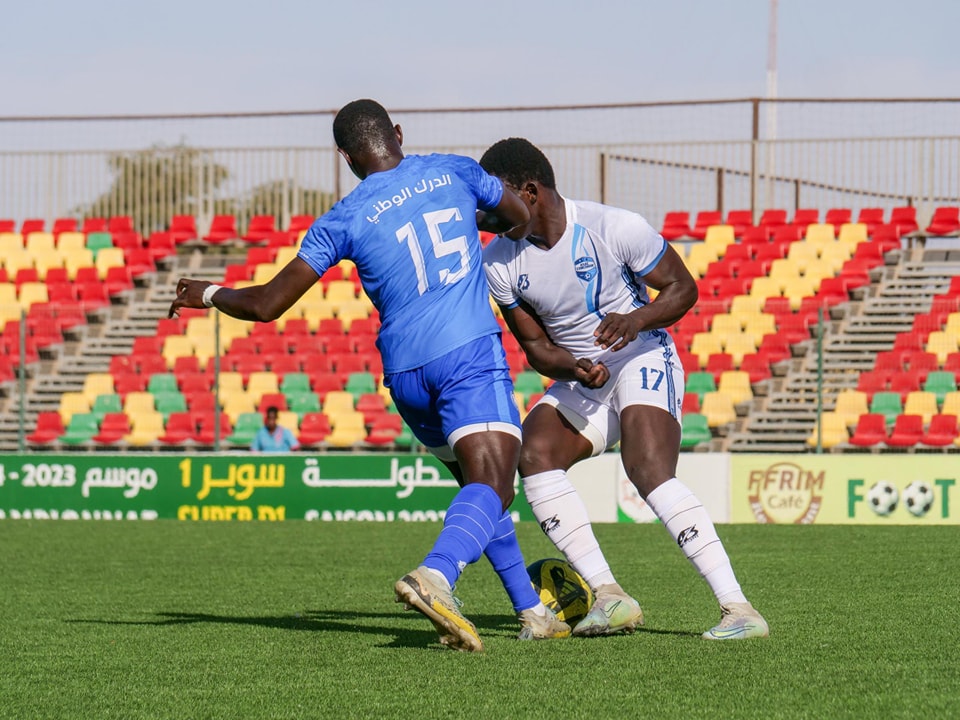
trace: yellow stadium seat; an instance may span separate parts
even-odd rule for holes
[[[818,259],[819,253],[819,248],[815,245],[808,241],[799,241],[790,243],[787,254],[787,258],[796,264],[802,272],[808,264]]]
[[[21,318],[23,310],[17,302],[10,303],[4,302],[0,302],[0,328],[4,327],[8,321],[19,321]]]
[[[820,433],[820,444],[823,449],[830,449],[847,442],[849,438],[847,426],[844,417],[834,412],[824,412],[822,415],[822,433]],[[817,447],[818,437],[818,432],[816,424],[811,434],[806,440],[806,446],[813,448]]]
[[[824,261],[830,261],[832,264],[836,259],[842,263],[848,261],[852,256],[851,248],[847,245],[833,240],[832,243],[824,246],[821,250],[820,255],[820,259]]]
[[[25,246],[28,251],[36,257],[49,253],[55,252],[55,242],[53,233],[43,232],[32,232],[27,235]]]
[[[91,407],[98,396],[112,394],[115,392],[113,375],[109,373],[89,373],[85,378],[82,393]]]
[[[0,284],[0,304],[9,305],[19,305],[16,286],[13,282],[4,282]]]
[[[145,411],[135,415],[127,414],[130,419],[131,431],[124,439],[130,444],[136,446],[152,445],[165,433],[163,415],[155,411]]]
[[[818,287],[821,280],[835,275],[835,268],[827,261],[819,259],[808,264],[804,270],[803,276],[815,283],[815,287]]]
[[[922,415],[925,426],[929,424],[932,417],[939,412],[936,395],[934,392],[916,390],[908,393],[903,407],[903,414]]]
[[[741,316],[730,314],[717,314],[712,317],[710,333],[724,337],[740,333],[743,326]]]
[[[298,432],[299,428],[299,418],[296,412],[290,411],[279,411],[277,418],[277,424],[291,431],[295,436]]]
[[[782,293],[782,284],[780,280],[769,277],[758,277],[753,280],[749,293],[750,296],[756,298],[762,302],[770,297],[779,297]]]
[[[956,336],[960,336],[960,312],[953,312],[948,315],[943,331]]]
[[[328,445],[334,447],[350,447],[363,442],[367,435],[363,415],[359,412],[354,411],[347,413],[341,413],[330,417],[332,431],[323,441]]]
[[[960,418],[960,391],[951,391],[946,394],[941,409],[941,414],[951,414]]]
[[[698,357],[698,361],[701,368],[706,367],[710,355],[723,352],[723,342],[721,337],[708,332],[699,332],[694,334],[691,343],[690,352]]]
[[[959,350],[957,336],[947,331],[933,331],[928,337],[925,351],[935,353],[941,366],[945,363],[948,355]]]
[[[220,372],[219,379],[219,393],[221,402],[230,397],[236,395],[242,395],[246,394],[244,386],[242,373],[233,371]]]
[[[128,392],[124,399],[123,410],[130,418],[131,424],[135,424],[139,415],[144,415],[155,412],[155,403],[153,394],[146,391]]]
[[[703,277],[707,270],[709,264],[719,259],[715,249],[703,243],[692,245],[687,255],[684,260],[688,269],[695,278]]]
[[[263,263],[257,265],[254,271],[253,280],[254,285],[263,285],[270,281],[278,273],[282,266],[272,263]]]
[[[829,223],[815,223],[807,226],[805,236],[806,243],[811,246],[818,248],[822,248],[828,245],[836,242],[836,235],[834,225]]]
[[[731,355],[734,365],[739,367],[742,362],[745,355],[755,353],[760,339],[749,333],[738,333],[740,334],[731,335],[726,338],[723,346],[725,352]]]
[[[709,427],[713,428],[729,424],[736,421],[736,413],[733,402],[729,396],[716,391],[712,391],[705,393],[701,402],[701,412],[707,419],[707,423]]]
[[[64,261],[64,265],[71,280],[76,278],[77,270],[82,267],[94,267],[93,252],[85,247],[81,249],[67,252],[61,251]]]
[[[215,320],[211,314],[206,316],[199,316],[188,318],[184,335],[191,338],[206,336],[213,336],[215,327]]]
[[[322,284],[318,281],[309,288],[300,299],[300,301],[310,302],[311,301],[320,301],[324,300],[324,289]]]
[[[17,232],[0,232],[0,247],[4,248],[6,252],[11,252],[17,248],[24,248],[24,238],[22,234]]]
[[[277,266],[278,270],[285,266],[296,257],[299,249],[297,246],[285,246],[278,249],[278,252],[273,263]]]
[[[193,354],[196,355],[201,366],[205,366],[210,359],[216,355],[216,338],[212,335],[189,338],[193,343]]]
[[[799,277],[791,279],[785,283],[783,290],[783,295],[789,299],[791,309],[795,311],[799,309],[804,298],[815,294],[815,289],[819,284],[819,280],[815,282],[813,278],[803,277]]]
[[[45,303],[49,301],[47,287],[45,283],[39,282],[28,282],[21,285],[19,293],[19,301],[22,307],[27,310],[35,303]]]
[[[732,400],[735,405],[752,401],[754,397],[750,381],[750,377],[748,372],[735,370],[729,370],[721,373],[719,382],[717,388],[717,392],[727,394]]]
[[[240,415],[248,413],[257,413],[256,403],[252,397],[244,393],[229,395],[226,399],[221,398],[223,410],[229,418],[232,424],[236,424],[237,420]]]
[[[161,353],[166,361],[168,368],[173,368],[177,357],[187,357],[194,354],[194,346],[192,338],[186,336],[176,335],[168,335],[164,339]]]
[[[111,247],[101,249],[97,252],[94,264],[101,279],[105,278],[109,269],[113,267],[121,267],[125,266],[125,257],[122,248]]]
[[[846,223],[841,226],[837,241],[851,249],[851,254],[856,246],[868,239],[867,225],[863,223]]]
[[[26,251],[14,249],[10,250],[5,250],[0,255],[4,267],[10,280],[13,280],[19,270],[24,269],[29,269],[34,267],[34,261],[33,256]]]
[[[68,425],[71,418],[74,414],[80,414],[89,413],[91,408],[91,403],[83,392],[68,391],[61,394],[59,409],[59,413],[64,426]]]
[[[763,301],[755,297],[748,295],[735,295],[732,300],[729,312],[732,315],[750,315],[762,312],[763,305]]]
[[[714,250],[718,258],[724,255],[728,246],[736,242],[733,225],[714,225],[708,227],[705,236],[704,244]]]
[[[668,242],[668,245],[673,248],[676,253],[682,258],[685,258],[687,250],[687,245],[682,242]]]
[[[343,322],[344,326],[349,326],[352,321],[356,319],[365,319],[370,316],[372,308],[372,304],[362,299],[355,299],[355,300],[341,303],[337,306],[336,315]]]
[[[51,268],[60,268],[64,267],[64,258],[57,250],[37,257],[34,260],[35,267],[40,278],[45,278]]]
[[[256,404],[259,402],[263,394],[268,393],[279,393],[279,385],[277,375],[271,371],[258,371],[250,374],[247,386],[247,394],[251,396]]]
[[[860,416],[869,412],[869,406],[867,393],[853,389],[844,389],[838,393],[835,404],[834,413],[842,419],[847,427],[855,427]]]
[[[324,398],[322,406],[322,412],[332,419],[336,415],[344,413],[350,413],[355,411],[353,395],[347,391],[329,391]]]
[[[336,280],[330,282],[325,293],[325,298],[328,302],[337,303],[348,301],[352,301],[356,299],[355,287],[352,281],[346,280]]]
[[[332,304],[322,300],[318,301],[313,301],[301,305],[302,317],[307,320],[308,326],[312,331],[316,331],[319,327],[320,320],[334,318],[336,307]]]
[[[760,341],[764,335],[776,333],[776,319],[774,315],[763,313],[758,313],[746,316],[746,322],[744,326],[744,332],[751,334]]]
[[[60,252],[64,254],[74,251],[86,248],[86,235],[81,232],[68,231],[59,234],[57,238],[57,246]]]
[[[795,261],[788,258],[781,258],[773,261],[771,265],[768,277],[788,281],[801,276],[799,265]]]

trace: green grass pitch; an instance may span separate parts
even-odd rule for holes
[[[770,639],[727,643],[702,641],[698,635],[718,620],[713,597],[659,525],[600,525],[596,532],[621,583],[641,601],[647,625],[633,636],[524,643],[515,640],[518,627],[506,597],[485,559],[468,569],[457,588],[467,615],[476,622],[487,647],[484,654],[461,654],[441,647],[428,620],[393,603],[392,582],[419,562],[440,528],[437,524],[309,524],[304,522],[232,524],[0,521],[0,718],[621,718],[879,718],[960,716],[960,561],[957,527],[721,526],[720,530],[746,593],[771,623]],[[557,555],[534,523],[522,523],[517,530],[528,561]]]

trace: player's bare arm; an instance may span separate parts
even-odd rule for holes
[[[610,377],[609,369],[601,362],[595,363],[588,358],[576,358],[568,351],[554,344],[544,330],[534,311],[523,302],[516,308],[500,308],[508,326],[520,344],[533,368],[543,375],[561,381],[576,381],[589,388],[598,388],[604,385]]]
[[[239,289],[221,288],[214,293],[212,300],[215,307],[226,314],[242,320],[268,322],[277,319],[299,299],[318,279],[317,273],[305,262],[299,258],[294,258],[273,278],[265,284]],[[178,316],[182,308],[205,308],[203,297],[204,291],[211,286],[211,282],[181,278],[178,283],[176,296],[169,310],[168,317]]]
[[[491,232],[497,234],[503,234],[518,226],[527,224],[530,219],[528,208],[516,194],[504,185],[502,198],[496,208],[492,212],[477,211],[477,221],[478,229],[484,232]]]
[[[595,344],[606,349],[611,347],[614,352],[620,350],[635,339],[641,331],[665,328],[674,324],[694,306],[698,297],[698,290],[695,282],[680,257],[672,247],[668,246],[658,265],[643,278],[647,284],[659,291],[654,301],[627,314],[608,313],[598,326],[594,334],[596,338]]]

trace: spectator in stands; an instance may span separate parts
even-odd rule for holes
[[[278,416],[278,408],[274,406],[266,408],[264,425],[256,434],[250,448],[255,452],[280,452],[298,450],[300,446],[298,441],[290,430],[277,424]]]
[[[482,642],[473,624],[459,610],[451,589],[464,568],[485,553],[505,585],[521,623],[520,639],[569,636],[570,628],[545,607],[531,587],[508,508],[514,498],[513,484],[520,451],[520,422],[509,371],[483,272],[476,210],[493,211],[483,216],[484,230],[501,233],[528,221],[527,206],[470,158],[452,155],[404,156],[401,127],[393,124],[384,108],[372,100],[356,100],[339,110],[332,129],[338,150],[361,184],[309,228],[297,256],[266,284],[239,289],[222,288],[204,281],[180,279],[170,316],[185,308],[215,307],[231,316],[252,321],[271,321],[282,315],[331,267],[346,257],[355,262],[361,283],[383,320],[378,341],[384,364],[385,382],[399,411],[420,442],[434,451],[463,485],[447,510],[442,531],[423,563],[395,583],[396,598],[429,617],[444,644],[466,651],[482,651]]]
[[[484,250],[484,264],[493,295],[534,370],[557,380],[526,417],[519,470],[527,498],[542,528],[596,592],[596,603],[572,632],[576,635],[601,635],[632,630],[644,620],[639,604],[618,585],[594,536],[584,504],[567,478],[567,470],[578,461],[598,454],[620,441],[624,467],[634,486],[714,592],[721,607],[721,623],[704,633],[704,638],[725,640],[767,636],[767,623],[745,598],[712,522],[699,500],[676,476],[680,442],[684,377],[672,338],[666,330],[692,308],[697,299],[697,286],[678,255],[639,214],[598,204],[568,200],[557,192],[553,170],[545,155],[527,140],[512,138],[495,143],[481,158],[481,166],[517,193],[529,208],[530,222],[494,239]],[[650,302],[647,285],[660,291]]]

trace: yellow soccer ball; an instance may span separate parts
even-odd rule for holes
[[[533,587],[543,603],[557,614],[557,618],[573,626],[589,612],[595,598],[588,584],[565,559],[548,558],[533,562],[527,568]]]

